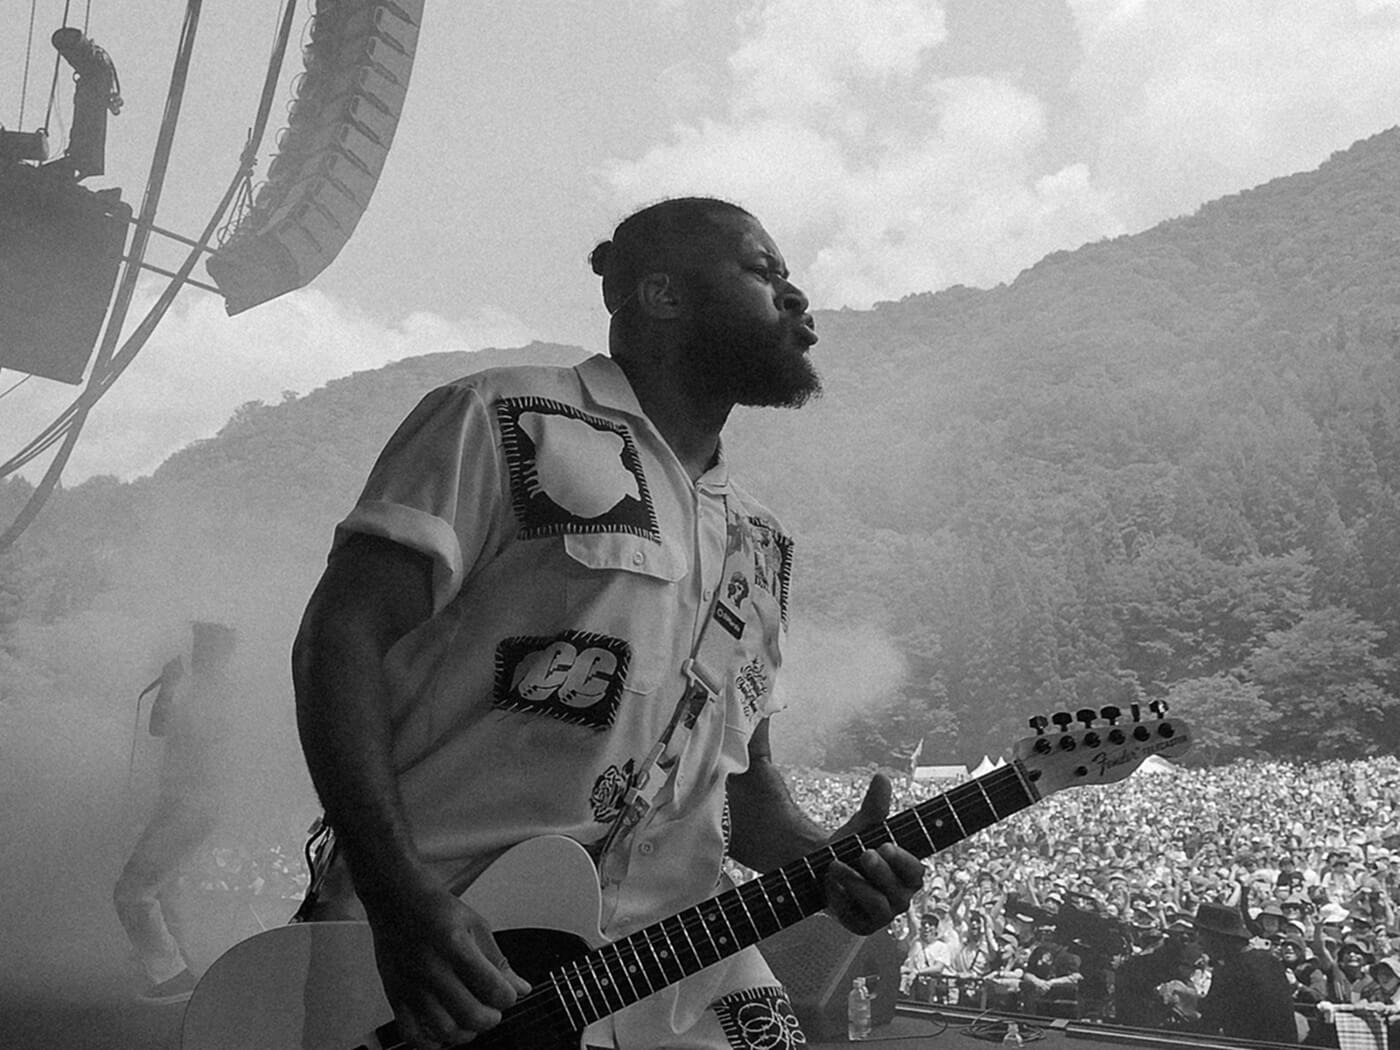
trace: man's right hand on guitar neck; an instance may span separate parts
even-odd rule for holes
[[[529,983],[513,971],[483,918],[427,875],[401,881],[392,892],[378,893],[373,901],[364,901],[374,940],[376,961],[386,994],[405,1037],[421,1050],[432,1050],[461,1043],[501,1022],[502,1012],[530,989]]]

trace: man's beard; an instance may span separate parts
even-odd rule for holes
[[[821,381],[808,356],[797,349],[798,335],[781,321],[766,327],[730,323],[716,311],[701,309],[682,358],[689,389],[700,395],[721,399],[748,406],[798,408],[821,393]]]

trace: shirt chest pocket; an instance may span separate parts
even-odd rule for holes
[[[688,657],[695,614],[694,602],[683,593],[682,583],[689,571],[688,559],[681,550],[628,534],[602,533],[594,534],[567,534],[562,538],[567,556],[563,591],[570,629],[586,634],[595,633],[626,643],[628,665],[624,679],[625,691],[644,694],[653,692],[671,676],[679,676],[682,663]]]

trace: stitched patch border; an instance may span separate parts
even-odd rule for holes
[[[495,684],[493,706],[497,709],[545,716],[598,731],[612,727],[630,664],[632,647],[624,640],[597,633],[566,630],[555,635],[507,637],[497,644],[495,656]],[[585,706],[576,706],[560,698],[561,691],[568,689],[577,691],[592,682],[600,660],[606,663],[609,658],[613,666],[606,671],[606,682],[597,699]],[[545,666],[522,667],[531,658],[552,661]],[[581,668],[577,661],[593,652],[592,667]],[[521,686],[540,692],[540,696],[528,696]]]
[[[788,604],[791,579],[794,540],[779,530],[768,519],[750,515],[747,519],[750,526],[770,540],[779,553],[775,577],[765,584],[760,573],[759,555],[755,553],[755,583],[769,592],[778,601],[781,620],[784,625],[788,625]]]
[[[510,477],[513,507],[520,524],[519,539],[526,540],[566,534],[625,533],[661,542],[660,530],[639,453],[630,431],[625,425],[583,412],[574,406],[548,398],[530,396],[496,401],[495,409]],[[520,417],[527,413],[559,416],[579,421],[601,432],[614,434],[622,440],[621,464],[636,480],[639,501],[627,496],[607,512],[594,519],[579,518],[557,504],[538,488],[536,450],[533,442],[520,424]]]
[[[712,1005],[733,1050],[787,1050],[808,1045],[787,994],[781,987],[769,986],[742,990],[724,997]]]

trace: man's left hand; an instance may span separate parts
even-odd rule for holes
[[[869,935],[889,925],[895,917],[906,912],[914,895],[922,886],[925,873],[922,862],[912,854],[892,843],[885,843],[876,849],[863,852],[852,865],[833,860],[825,880],[827,910],[848,929],[857,934]],[[878,773],[872,780],[858,812],[829,839],[829,843],[876,827],[884,821],[890,809],[892,787],[888,777]]]

